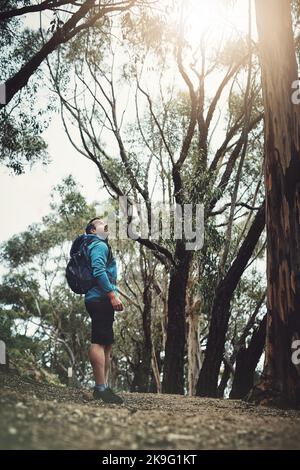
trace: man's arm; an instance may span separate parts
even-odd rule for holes
[[[108,277],[106,271],[106,265],[109,251],[107,246],[101,242],[97,243],[97,242],[90,245],[90,254],[92,273],[95,278],[100,289],[107,295],[110,300],[114,310],[123,310],[122,302],[118,298]]]

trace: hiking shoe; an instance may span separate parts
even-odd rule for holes
[[[103,391],[100,391],[96,389],[94,389],[93,394],[93,398],[97,400],[101,399],[106,403],[122,404],[124,401],[121,397],[114,393],[112,389],[108,387]]]

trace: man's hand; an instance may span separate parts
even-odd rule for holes
[[[123,310],[123,306],[121,300],[115,295],[114,291],[112,291],[107,294],[110,299],[111,304],[114,310],[117,311],[121,311]]]

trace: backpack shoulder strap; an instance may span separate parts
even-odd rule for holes
[[[113,257],[111,245],[109,244],[107,244],[107,245],[109,249],[108,259],[107,264],[108,264],[112,261]]]
[[[95,241],[96,241],[96,240],[90,237],[89,237],[85,239],[84,242],[85,246],[88,246]]]
[[[106,265],[107,267],[109,263],[110,263],[113,257],[112,252],[112,251],[111,247],[109,243],[102,239],[97,237],[97,238],[88,237],[84,242],[84,243],[86,247],[90,245],[91,243],[95,241],[99,241],[105,243],[108,248],[109,251]]]

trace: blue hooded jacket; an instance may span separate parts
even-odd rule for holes
[[[117,280],[117,267],[115,258],[113,257],[107,266],[109,252],[109,248],[106,239],[97,234],[89,234],[85,237],[93,237],[95,240],[88,245],[88,250],[90,257],[93,276],[97,279],[97,285],[88,291],[85,295],[85,302],[89,302],[104,299],[108,299],[107,294],[108,292],[113,291],[117,292],[117,288],[116,284]],[[104,242],[99,240],[99,239],[104,240]]]

